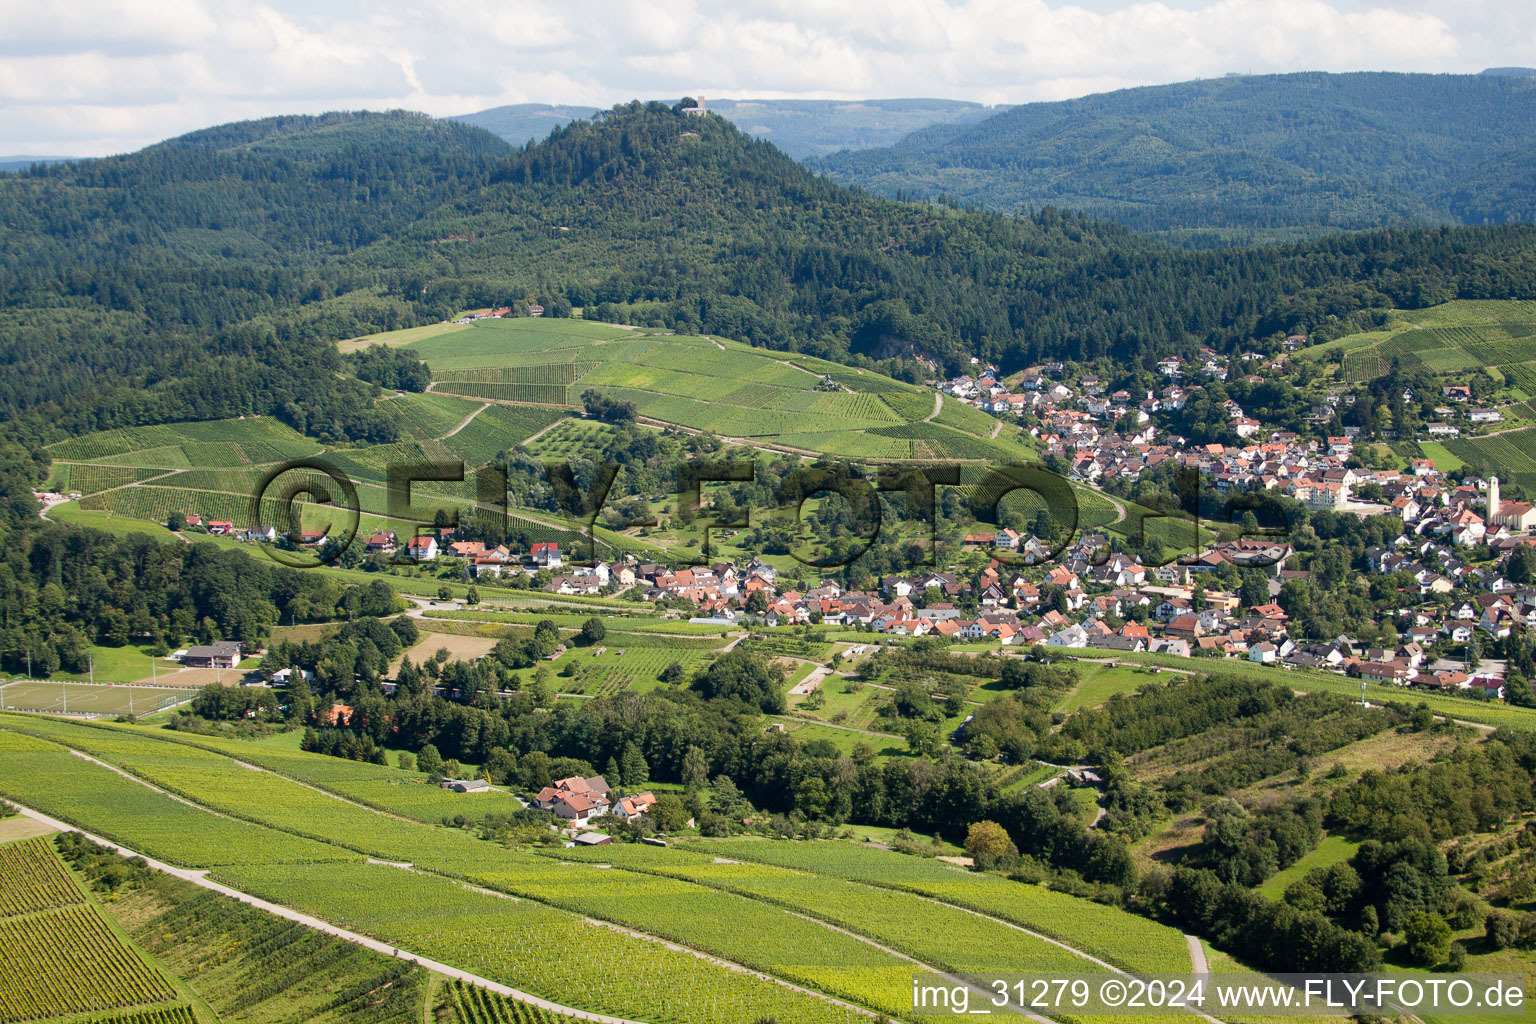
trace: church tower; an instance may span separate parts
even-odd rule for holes
[[[1500,483],[1497,476],[1492,476],[1488,482],[1487,505],[1487,521],[1491,524],[1500,509]]]

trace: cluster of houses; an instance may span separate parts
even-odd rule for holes
[[[649,790],[632,796],[615,797],[603,776],[586,778],[575,776],[560,780],[538,792],[534,802],[536,807],[553,813],[573,826],[586,826],[593,818],[606,817],[632,821],[648,813],[657,800]]]

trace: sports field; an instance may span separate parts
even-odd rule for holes
[[[190,701],[198,690],[190,687],[158,687],[152,686],[24,681],[0,685],[0,709],[114,716],[128,714],[142,715]]]

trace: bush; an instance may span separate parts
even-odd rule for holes
[[[1445,961],[1449,955],[1452,933],[1450,926],[1436,912],[1416,911],[1409,915],[1405,928],[1405,943],[1408,955],[1416,962],[1424,966],[1433,966]]]

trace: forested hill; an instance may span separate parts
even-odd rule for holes
[[[846,150],[894,144],[912,132],[934,124],[974,124],[1001,109],[961,100],[917,99],[825,100],[707,100],[707,107],[755,138],[771,142],[796,160]],[[543,139],[554,128],[594,114],[592,106],[529,104],[503,106],[460,116],[456,119],[488,130],[517,145]]]
[[[322,440],[389,440],[389,425],[369,408],[371,387],[349,376],[331,341],[445,318],[457,310],[533,296],[554,314],[579,306],[600,317],[712,332],[835,358],[925,356],[952,370],[976,354],[1015,368],[1046,357],[1149,359],[1172,350],[1253,344],[1295,330],[1339,331],[1387,306],[1416,307],[1455,298],[1536,295],[1536,231],[1525,227],[1375,232],[1288,247],[1191,252],[1049,208],[1025,219],[885,200],[817,178],[771,145],[752,139],[715,114],[696,118],[662,104],[631,104],[557,130],[544,142],[517,149],[474,127],[405,113],[273,119],[206,130],[123,157],[58,165],[0,178],[0,366],[0,416],[24,439],[148,422],[271,413]]]
[[[1536,293],[1536,232],[1526,228],[1396,231],[1346,235],[1288,247],[1192,252],[1147,239],[1121,227],[1047,209],[1025,218],[884,200],[819,179],[768,144],[753,140],[716,115],[688,118],[661,104],[633,104],[564,128],[502,163],[489,186],[356,257],[379,266],[415,265],[429,257],[445,279],[515,283],[538,296],[553,293],[607,316],[715,332],[765,345],[806,349],[828,357],[924,355],[954,370],[975,354],[1014,369],[1044,358],[1151,358],[1208,343],[1222,348],[1295,331],[1339,327],[1363,307],[1420,306],[1447,295]]]
[[[1199,242],[1265,232],[1272,237],[1407,223],[1536,222],[1536,79],[1514,75],[1308,74],[1234,77],[1112,92],[1074,100],[1017,106],[975,125],[929,127],[890,147],[833,155],[812,164],[839,182],[861,185],[885,195],[940,196],[1003,210],[1050,204],[1081,210],[1147,231],[1168,231]]]
[[[435,310],[418,294],[405,303],[398,282],[347,269],[338,257],[398,230],[485,178],[511,148],[487,132],[416,114],[272,118],[201,131],[124,156],[72,162],[0,177],[0,367],[0,416],[24,437],[171,420],[276,413],[322,439],[379,438],[387,426],[368,412],[367,389],[339,377],[334,338],[414,323]]]

